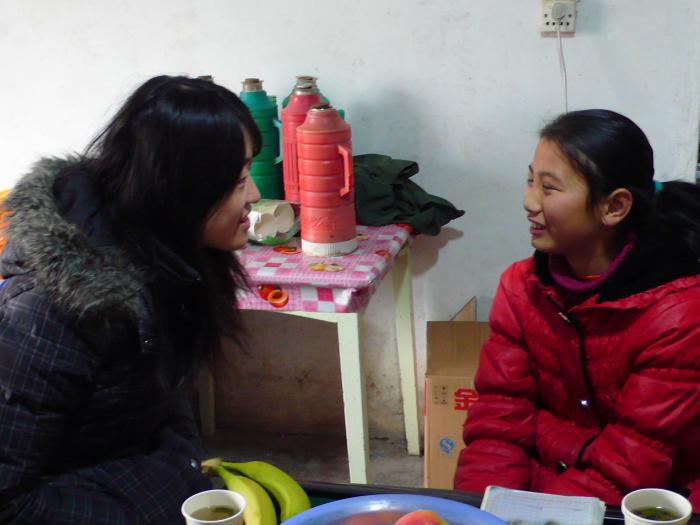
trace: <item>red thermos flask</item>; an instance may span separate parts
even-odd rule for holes
[[[301,212],[301,227],[302,251],[310,255],[325,256],[342,255],[352,252],[357,246],[354,200],[351,128],[330,104],[321,104],[313,107],[308,113],[305,122],[297,128],[297,141]]]
[[[298,173],[297,148],[297,127],[305,121],[308,112],[312,106],[320,103],[320,97],[316,88],[312,84],[297,86],[290,98],[289,103],[281,112],[283,157],[283,176],[285,200],[295,204],[300,204]]]

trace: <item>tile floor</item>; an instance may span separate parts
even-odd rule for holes
[[[309,481],[339,483],[349,483],[349,478],[345,437],[306,435],[272,434],[267,433],[231,431],[226,429],[218,429],[215,435],[204,440],[204,448],[207,457],[221,456],[227,459],[242,461],[260,459],[277,465],[301,481]],[[371,439],[370,448],[370,461],[373,471],[373,484],[407,487],[423,487],[423,456],[409,456],[406,452],[404,440]]]

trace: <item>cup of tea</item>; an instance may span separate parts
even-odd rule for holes
[[[223,489],[216,489],[197,493],[190,497],[182,504],[181,511],[186,520],[186,525],[205,525],[209,524],[226,525],[243,525],[243,513],[246,505],[244,497],[236,492]]]
[[[683,525],[687,523],[692,513],[692,505],[686,498],[679,494],[669,490],[656,488],[645,488],[628,493],[622,500],[621,509],[624,516],[625,525]]]

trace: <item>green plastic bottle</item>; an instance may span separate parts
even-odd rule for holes
[[[263,199],[282,199],[284,195],[282,173],[280,164],[281,160],[280,151],[280,132],[276,97],[267,95],[263,88],[262,80],[255,78],[247,78],[242,83],[241,99],[248,108],[262,136],[262,142],[260,151],[253,160],[250,172],[260,192]]]

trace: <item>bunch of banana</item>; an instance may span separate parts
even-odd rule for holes
[[[237,463],[224,461],[220,458],[214,458],[202,462],[203,471],[213,470],[224,482],[227,488],[241,494],[246,499],[246,508],[244,512],[244,519],[245,525],[278,525],[277,516],[272,498],[277,502],[280,510],[280,523],[310,508],[310,500],[301,486],[290,476],[285,472],[272,464],[261,461],[256,461]]]

